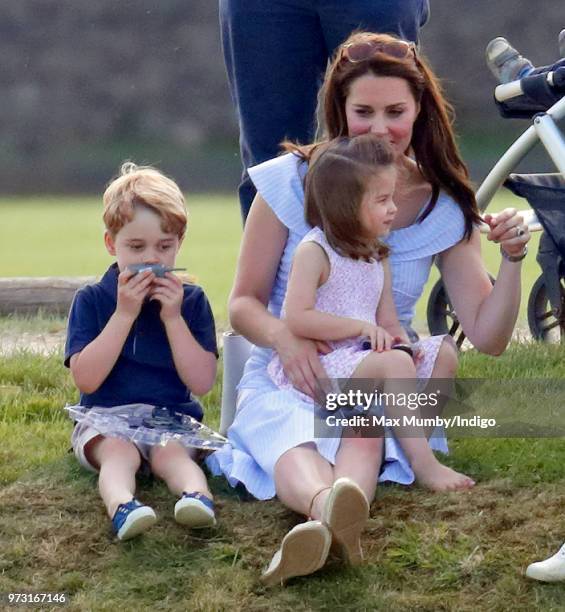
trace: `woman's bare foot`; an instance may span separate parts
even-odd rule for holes
[[[435,492],[465,490],[472,488],[476,484],[473,480],[467,476],[452,469],[442,464],[435,457],[424,464],[422,462],[417,466],[413,466],[414,473],[419,484]]]

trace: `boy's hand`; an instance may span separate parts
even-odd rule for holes
[[[144,299],[148,295],[151,285],[155,278],[155,274],[149,269],[137,274],[125,268],[118,276],[118,288],[116,312],[134,320],[137,318],[141,309]]]
[[[181,309],[184,293],[181,280],[173,274],[169,272],[163,278],[157,277],[154,280],[150,292],[150,299],[159,301],[161,304],[160,317],[163,323],[181,317]]]

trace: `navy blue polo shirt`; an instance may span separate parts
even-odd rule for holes
[[[202,418],[201,414],[193,414],[193,409],[187,405],[191,400],[190,392],[177,374],[165,329],[160,317],[160,304],[155,301],[146,301],[132,327],[116,363],[106,379],[93,394],[81,393],[80,404],[86,406],[114,406],[133,403],[142,403],[169,407],[178,411],[191,413],[195,418]],[[98,283],[84,287],[76,293],[70,310],[65,349],[65,366],[69,367],[71,356],[81,351],[101,333],[117,307],[117,281],[119,272],[117,264],[113,264]],[[202,289],[195,285],[183,284],[184,293],[181,314],[194,337],[204,349],[218,356],[213,315],[208,301]]]

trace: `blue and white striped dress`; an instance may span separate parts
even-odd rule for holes
[[[206,462],[214,475],[224,474],[233,487],[241,481],[253,496],[259,499],[270,499],[276,494],[273,476],[275,464],[284,452],[301,444],[314,441],[320,454],[333,465],[341,438],[315,438],[313,404],[303,400],[297,391],[279,389],[270,378],[267,367],[273,355],[272,349],[254,347],[239,385],[236,417],[227,434],[230,443],[210,456]],[[434,209],[422,222],[392,232],[387,240],[391,250],[390,261],[394,300],[402,325],[410,325],[416,304],[428,278],[434,255],[446,250],[461,240],[464,233],[464,217],[458,205],[442,192]],[[307,165],[290,153],[250,168],[249,173],[259,193],[288,230],[288,236],[269,301],[269,311],[278,317],[281,311],[294,251],[301,240],[311,228],[305,221],[303,181]],[[389,481],[410,485],[414,480],[414,474],[400,446],[394,438],[386,436],[385,454],[379,482]],[[430,441],[432,449],[447,452],[445,437],[434,437]],[[430,343],[434,358],[441,343],[441,338],[431,338],[421,342]]]

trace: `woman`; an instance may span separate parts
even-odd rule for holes
[[[317,353],[329,350],[324,344],[295,337],[279,317],[294,248],[310,228],[304,220],[302,180],[307,169],[308,147],[299,155],[284,155],[249,170],[258,192],[246,224],[234,287],[229,301],[232,327],[256,345],[239,387],[237,416],[228,433],[231,445],[211,456],[212,470],[226,474],[231,483],[242,482],[256,498],[265,499],[277,495],[284,505],[315,520],[297,526],[287,534],[263,578],[267,585],[314,571],[326,563],[328,538],[336,540],[350,561],[358,560],[359,539],[378,478],[409,484],[415,478],[395,439],[343,437],[339,439],[315,439],[311,408],[291,391],[279,391],[270,380],[266,370],[273,349],[277,350],[288,378],[298,390],[313,396],[316,379],[325,377]],[[413,45],[386,35],[355,33],[340,47],[327,72],[322,95],[325,138],[373,132],[388,141],[393,148],[398,177],[395,198],[397,212],[389,240],[394,299],[401,324],[409,331],[415,303],[421,294],[433,260],[437,255],[442,276],[467,338],[482,352],[498,355],[506,348],[517,317],[520,299],[520,264],[530,234],[513,208],[485,218],[490,227],[488,239],[500,243],[503,258],[497,280],[493,288],[481,259],[477,208],[464,164],[460,159],[449,119],[450,108],[442,95],[436,78]],[[441,343],[432,376],[439,379],[454,378],[458,356],[449,337]],[[469,487],[469,479],[460,475],[430,488],[441,490]],[[431,447],[446,450],[444,440],[431,439]]]

